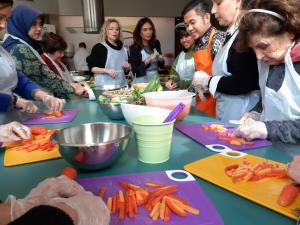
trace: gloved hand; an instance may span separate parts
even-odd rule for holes
[[[267,129],[265,123],[260,121],[256,121],[250,118],[249,118],[245,120],[244,123],[239,126],[233,133],[235,136],[244,138],[248,140],[259,139],[266,139],[267,135]]]
[[[62,111],[65,103],[65,100],[64,99],[60,99],[50,95],[46,95],[42,97],[42,101],[47,107],[50,111],[50,113],[52,113],[56,111]]]
[[[252,112],[247,112],[243,114],[242,118],[240,120],[241,124],[245,122],[246,120],[250,118],[256,121],[258,121],[260,118],[261,114],[255,111],[250,111]]]
[[[199,89],[205,90],[203,91],[206,92],[208,91],[208,84],[210,77],[206,72],[202,71],[196,71],[193,76],[192,85],[193,85]]]
[[[56,178],[49,178],[39,183],[37,187],[32,189],[30,193],[23,199],[16,200],[16,197],[11,195],[7,197],[6,203],[9,203],[11,208],[11,221],[19,217],[25,213],[32,208],[39,205],[44,204],[48,204],[51,199],[59,197],[63,197],[65,198],[72,197],[81,193],[86,192],[81,186],[74,181],[64,176],[60,176]]]
[[[0,142],[17,141],[21,140],[22,139],[29,139],[31,135],[30,128],[27,127],[18,122],[12,122],[4,125],[0,125]]]
[[[110,219],[110,215],[106,206],[102,199],[102,198],[93,195],[92,193],[88,192],[83,192],[75,196],[68,198],[54,198],[50,200],[49,205],[55,206],[59,203],[64,203],[71,207],[72,209],[76,211],[79,221],[79,225],[109,225]]]
[[[38,110],[38,108],[32,101],[26,100],[20,97],[19,96],[16,103],[16,107],[22,112],[32,113],[36,113]]]
[[[300,184],[300,157],[299,155],[294,157],[292,162],[288,164],[287,173],[288,171],[288,176],[294,180],[299,184]]]

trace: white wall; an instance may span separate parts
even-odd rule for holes
[[[91,49],[95,44],[99,42],[99,34],[88,34],[82,33],[83,21],[82,16],[61,16],[55,17],[50,17],[50,22],[56,25],[56,29],[58,34],[62,36],[67,41],[75,46],[75,49],[77,49],[80,42],[86,42],[88,48]],[[175,25],[174,18],[166,17],[154,17],[156,18],[151,18],[155,26],[157,34],[157,39],[161,42],[162,52],[165,53],[174,53],[174,47],[175,43],[174,32]],[[141,18],[137,17],[113,17],[120,21],[124,29],[129,29],[133,30],[137,22]],[[72,27],[80,33],[71,33],[65,29],[67,27]]]

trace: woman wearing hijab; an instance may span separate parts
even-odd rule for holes
[[[135,78],[134,83],[145,83],[150,82],[155,75],[158,75],[158,68],[164,68],[164,61],[161,55],[161,49],[160,42],[156,38],[156,31],[152,20],[146,17],[139,20],[133,33],[133,37],[134,41],[132,46],[130,46],[130,61],[133,73]]]
[[[8,35],[6,35],[3,47],[13,56],[17,69],[21,71],[29,77],[32,80],[39,84],[43,88],[51,92],[57,97],[67,99],[71,98],[75,94],[80,95],[85,91],[80,84],[73,83],[72,85],[57,77],[48,67],[42,59],[40,55],[40,48],[38,42],[40,38],[44,18],[41,13],[27,6],[19,5],[14,8],[11,16],[8,20],[7,25]]]
[[[175,26],[175,31],[178,35],[180,39],[180,42],[183,48],[183,49],[176,58],[172,66],[170,74],[170,80],[166,82],[166,87],[169,89],[173,89],[177,88],[182,89],[186,89],[190,86],[195,70],[195,66],[193,54],[194,54],[193,48],[194,42],[193,38],[190,35],[186,30],[184,23],[180,23]]]
[[[57,111],[61,111],[65,103],[63,99],[56,98],[41,90],[39,86],[26,77],[22,72],[16,69],[15,63],[11,56],[5,50],[1,45],[0,47],[0,55],[1,53],[0,62],[0,112],[6,112],[14,108],[18,109],[22,112],[33,113],[37,112],[38,108],[34,103],[25,99],[28,99],[42,101],[49,109],[50,112]],[[6,27],[6,21],[7,17],[5,15],[0,18],[0,25],[1,23],[0,31]],[[13,2],[7,0],[7,4],[4,4],[6,10],[11,8]],[[9,9],[9,13],[5,12],[8,16],[10,13]],[[18,94],[18,96],[13,94],[14,93]]]

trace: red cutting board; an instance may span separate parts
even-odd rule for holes
[[[292,182],[288,178],[282,179],[272,178],[268,178],[263,180],[257,181],[251,181],[247,182],[241,181],[233,183],[231,178],[224,174],[224,170],[228,165],[237,164],[235,163],[241,164],[243,160],[247,159],[251,164],[258,163],[266,161],[266,159],[259,157],[243,153],[240,152],[241,156],[229,156],[225,153],[218,154],[196,161],[185,166],[184,167],[185,170],[193,174],[217,185],[221,187],[264,206],[282,214],[294,219],[299,219],[293,212],[294,208],[299,208],[300,204],[300,194],[294,203],[286,207],[283,207],[277,204],[277,199],[282,189],[286,184]],[[267,161],[272,162],[279,164],[280,167],[284,167],[287,165],[269,160]]]
[[[271,146],[273,144],[272,143],[266,140],[255,140],[253,145],[232,145],[226,141],[222,140],[221,141],[218,137],[222,135],[223,135],[224,137],[225,133],[219,133],[219,134],[209,131],[203,130],[202,125],[220,124],[225,126],[228,130],[227,132],[228,132],[232,133],[235,128],[224,123],[218,122],[206,122],[208,123],[188,124],[176,124],[175,127],[181,132],[194,140],[199,143],[205,146],[214,145],[221,145],[229,147],[231,149],[239,151],[250,149],[253,149],[263,147]]]
[[[96,195],[101,187],[105,186],[108,190],[104,199],[106,201],[108,196],[115,195],[116,191],[121,189],[117,181],[129,182],[140,186],[145,187],[144,182],[154,182],[166,185],[177,185],[178,188],[177,195],[189,201],[191,206],[200,210],[200,215],[196,216],[196,215],[189,214],[185,217],[180,217],[172,213],[171,220],[167,223],[160,220],[154,221],[150,218],[149,213],[143,206],[140,206],[137,214],[134,219],[127,218],[123,221],[119,220],[116,214],[112,215],[110,224],[117,225],[139,225],[144,224],[167,225],[165,224],[174,225],[194,224],[209,225],[222,225],[224,224],[222,220],[214,207],[203,190],[193,177],[192,175],[182,170],[173,170],[175,171],[153,172],[120,175],[116,176],[110,176],[90,178],[78,179],[78,183],[82,185],[86,190],[90,191]],[[175,175],[187,176],[183,179],[175,179]]]

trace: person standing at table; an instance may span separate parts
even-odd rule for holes
[[[180,39],[180,44],[182,45],[183,49],[176,58],[172,66],[170,74],[170,80],[166,82],[166,87],[171,90],[177,88],[182,89],[186,89],[189,87],[193,77],[195,71],[195,67],[193,54],[193,50],[194,40],[186,30],[184,23],[180,23],[175,26],[175,31],[178,35]]]
[[[130,47],[130,61],[134,78],[133,83],[146,83],[152,80],[155,75],[158,75],[158,68],[164,69],[164,60],[162,56],[161,48],[159,40],[156,39],[156,32],[155,27],[151,19],[147,17],[144,17],[139,20],[137,24],[133,33],[133,43]]]
[[[121,40],[121,34],[122,30],[119,21],[115,19],[107,19],[102,26],[100,34],[100,43],[96,44],[92,49],[90,56],[87,57],[87,61],[89,69],[95,76],[95,85],[120,85],[122,86],[127,85],[127,80],[126,82],[125,76],[130,70],[130,66],[128,62],[128,56],[127,51],[123,45],[123,43]]]
[[[206,73],[210,76],[212,73],[212,63],[219,49],[221,48],[224,41],[224,33],[215,29],[211,24],[210,7],[205,1],[201,0],[195,0],[197,1],[192,1],[187,4],[182,11],[182,16],[184,20],[186,27],[187,32],[190,34],[195,41],[194,52],[195,68],[197,72],[195,72],[194,77],[203,70]],[[203,95],[203,93],[199,88],[198,92],[198,96],[196,96],[196,108],[201,111],[213,117],[217,116],[216,115],[215,110],[215,105],[216,105],[214,97],[209,94]],[[194,89],[197,89],[197,85],[194,81],[195,86]]]
[[[79,48],[74,55],[73,59],[74,61],[75,68],[77,71],[87,73],[89,70],[86,60],[86,59],[90,54],[91,53],[87,50],[85,42],[80,42],[78,48],[79,46]]]
[[[62,110],[65,103],[64,99],[59,99],[41,90],[39,86],[35,83],[26,77],[22,72],[17,70],[13,59],[4,48],[0,45],[0,54],[1,52],[0,62],[1,66],[0,67],[0,112],[6,112],[14,108],[19,109],[21,112],[34,113],[38,111],[38,107],[31,101],[26,99],[42,101],[46,105],[50,112],[58,111]],[[0,13],[2,16],[0,19],[0,30],[6,29],[6,21],[9,17],[11,13],[11,9],[14,1],[5,0],[7,1],[2,0],[4,1],[0,1]],[[19,95],[15,95],[15,93]]]
[[[246,112],[252,109],[256,105],[260,98],[258,79],[258,73],[256,57],[252,50],[246,50],[243,52],[238,52],[235,47],[239,35],[238,26],[240,17],[248,2],[248,0],[225,0],[221,1],[217,0],[212,0],[213,4],[211,12],[218,21],[220,25],[228,27],[226,33],[226,39],[224,45],[218,52],[213,62],[212,69],[212,77],[206,72],[198,72],[195,76],[193,82],[199,88],[199,93],[209,93],[216,98],[216,117],[228,123],[229,120],[238,119]]]
[[[80,84],[71,85],[58,77],[51,71],[43,60],[40,55],[40,48],[39,44],[42,27],[44,20],[44,16],[39,12],[25,5],[19,5],[14,8],[11,16],[8,20],[7,24],[8,36],[6,33],[3,46],[12,56],[15,62],[17,70],[22,71],[27,77],[35,82],[48,91],[50,91],[54,96],[65,99],[70,99],[75,94],[80,95],[85,91]]]
[[[279,149],[285,150],[290,154],[300,154],[300,51],[300,2],[295,0],[274,0],[270,1],[264,0],[255,0],[249,6],[250,9],[241,19],[239,28],[240,38],[239,46],[241,50],[249,47],[253,49],[256,55],[258,61],[259,77],[259,81],[262,97],[262,108],[254,112],[246,113],[242,118],[243,124],[238,127],[234,134],[249,139],[267,139],[271,140],[273,145]]]

